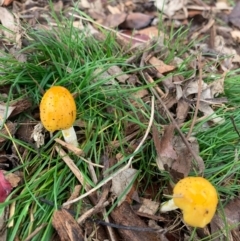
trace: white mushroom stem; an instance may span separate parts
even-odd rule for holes
[[[160,212],[166,212],[171,211],[179,208],[175,205],[175,204],[173,200],[174,199],[170,199],[170,200],[165,202],[161,204],[160,208]]]
[[[63,130],[62,129],[63,136],[66,143],[73,145],[76,147],[78,147],[78,143],[76,133],[73,127],[73,126],[67,129]]]

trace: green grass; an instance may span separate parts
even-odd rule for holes
[[[23,96],[29,97],[33,101],[33,106],[30,112],[21,114],[15,121],[21,123],[30,119],[34,120],[31,111],[37,109],[42,96],[41,90],[46,90],[53,85],[63,85],[73,92],[78,94],[76,98],[77,108],[77,119],[84,123],[84,128],[79,128],[80,136],[80,148],[84,150],[87,159],[99,164],[103,155],[108,149],[110,157],[114,157],[120,153],[124,158],[121,164],[126,163],[133,152],[131,142],[125,140],[126,127],[132,124],[137,126],[138,134],[136,138],[141,139],[147,127],[151,111],[148,103],[144,103],[141,99],[135,99],[142,108],[136,108],[131,102],[133,98],[131,94],[142,89],[149,89],[154,85],[146,84],[142,79],[142,84],[138,86],[132,86],[125,84],[108,85],[109,79],[97,79],[98,75],[95,71],[99,69],[103,72],[111,66],[117,65],[129,73],[138,73],[139,69],[134,66],[128,65],[124,62],[130,56],[124,55],[116,42],[113,34],[104,32],[106,39],[100,42],[91,36],[87,37],[85,33],[72,27],[71,22],[65,21],[66,27],[58,27],[50,32],[29,30],[27,33],[31,38],[27,47],[20,52],[27,55],[26,63],[20,63],[9,54],[0,57],[1,65],[0,85],[12,85],[6,101],[14,100]],[[51,218],[54,210],[68,199],[74,187],[78,182],[71,172],[54,150],[55,143],[53,139],[61,134],[56,132],[54,137],[49,139],[38,151],[31,145],[14,137],[9,139],[9,144],[13,142],[24,148],[26,153],[23,160],[21,152],[19,158],[23,162],[16,168],[23,172],[24,182],[12,192],[10,201],[0,204],[0,208],[16,201],[16,209],[14,217],[14,226],[8,229],[8,241],[12,241],[16,236],[23,240],[32,232],[43,223],[48,224],[31,240],[50,240],[53,233]],[[227,107],[235,107],[231,111],[224,107],[217,110],[218,114],[224,116],[226,120],[224,124],[213,127],[205,131],[200,131],[203,122],[196,124],[194,130],[197,134],[201,153],[206,165],[205,175],[217,188],[223,205],[239,194],[239,163],[238,152],[239,138],[230,120],[230,116],[234,117],[237,127],[240,114],[238,108],[240,99],[238,93],[240,85],[236,73],[232,72],[227,76],[225,84],[225,91],[230,101]],[[142,196],[147,188],[153,185],[153,181],[159,183],[159,191],[155,198],[156,200],[163,199],[162,193],[170,179],[168,172],[160,173],[155,164],[156,152],[151,137],[143,145],[133,160],[133,166],[139,170],[137,175]],[[187,32],[183,28],[176,32],[172,31],[171,41],[164,43],[169,50],[166,61],[170,63],[176,55],[181,58],[193,43],[186,46],[182,44]],[[94,188],[86,163],[81,157],[70,154],[70,156],[81,171],[85,178],[87,184]],[[174,74],[181,74],[187,79],[194,71],[187,68],[188,64],[194,56],[189,56]],[[54,208],[40,201],[41,197],[54,203]],[[75,208],[81,212],[84,208],[84,201],[80,201]],[[113,141],[118,141],[119,145],[115,148],[111,145]],[[96,168],[97,177],[101,177],[101,169]],[[155,112],[156,119],[162,119],[161,114]],[[116,170],[122,165],[116,164],[112,169]],[[144,116],[143,120],[139,120],[139,112]],[[184,133],[189,129],[183,128]],[[163,120],[166,124],[169,120]]]

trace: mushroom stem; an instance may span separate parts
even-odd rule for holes
[[[175,204],[173,199],[170,199],[170,200],[163,203],[162,204],[160,207],[160,212],[166,212],[171,211],[179,208],[175,205]]]
[[[73,126],[67,129],[63,130],[62,131],[62,132],[65,142],[69,144],[74,145],[76,147],[78,147],[78,143],[76,133],[73,127]]]

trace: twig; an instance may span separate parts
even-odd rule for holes
[[[78,168],[73,161],[61,147],[57,146],[55,146],[55,148],[57,152],[61,157],[63,160],[67,165],[76,177],[78,180],[82,185],[86,191],[88,191],[90,190],[90,186],[86,183],[82,174]],[[69,202],[65,205],[70,204],[74,202],[69,201],[67,201]],[[74,198],[73,200],[75,200]]]
[[[101,182],[95,187],[93,188],[89,191],[77,198],[68,202],[64,203],[63,206],[70,205],[68,204],[74,203],[84,198],[85,197],[89,196],[89,195],[97,190],[122,172],[130,167],[133,159],[134,157],[141,147],[146,139],[149,133],[150,132],[154,117],[154,96],[152,97],[151,106],[151,115],[147,129],[143,138],[133,153],[133,154],[129,159],[128,163],[122,168],[117,171]]]
[[[199,77],[198,80],[198,92],[197,97],[196,106],[193,119],[187,136],[186,139],[188,140],[190,137],[192,133],[193,128],[196,122],[198,112],[199,108],[200,101],[202,90],[202,70],[201,57],[201,53],[199,53],[198,60]]]
[[[236,132],[239,138],[240,138],[240,134],[235,122],[234,117],[232,116],[230,116],[230,119],[234,128],[234,129]]]
[[[158,93],[159,93],[162,98],[164,98],[166,95],[156,83],[154,87],[155,88]],[[154,84],[155,83],[151,76],[146,72],[145,71],[144,75],[148,82],[152,84]]]
[[[75,146],[65,142],[58,138],[55,138],[54,141],[55,141],[64,147],[71,151],[76,155],[78,156],[82,156],[84,155],[84,151],[81,149],[77,147],[75,147]]]
[[[44,223],[42,224],[31,233],[24,241],[31,241],[33,237],[45,227],[47,226],[47,223]]]
[[[103,165],[97,164],[90,161],[89,161],[83,157],[84,153],[83,150],[80,149],[72,145],[65,142],[58,138],[53,139],[58,143],[65,147],[74,153],[75,155],[80,156],[80,160],[81,158],[82,160],[90,165],[98,167],[103,168]]]
[[[79,217],[77,221],[80,225],[81,224],[87,219],[97,213],[101,211],[103,211],[101,210],[110,204],[110,202],[109,201],[105,201],[105,202],[97,204],[97,205],[85,212],[84,213],[80,218]]]

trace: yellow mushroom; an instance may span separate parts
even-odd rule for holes
[[[163,204],[160,211],[164,212],[172,210],[179,208],[183,211],[183,219],[185,223],[193,227],[199,227],[203,228],[209,223],[210,223],[215,213],[217,206],[218,202],[218,198],[217,191],[209,181],[204,178],[200,177],[186,177],[178,182],[175,186],[173,190],[173,199]]]
[[[61,129],[64,138],[66,142],[75,146],[78,146],[77,137],[74,129],[73,124],[76,118],[76,105],[74,99],[69,91],[65,87],[59,86],[54,86],[47,90],[42,98],[40,105],[40,118],[43,125],[48,131],[53,132]]]

